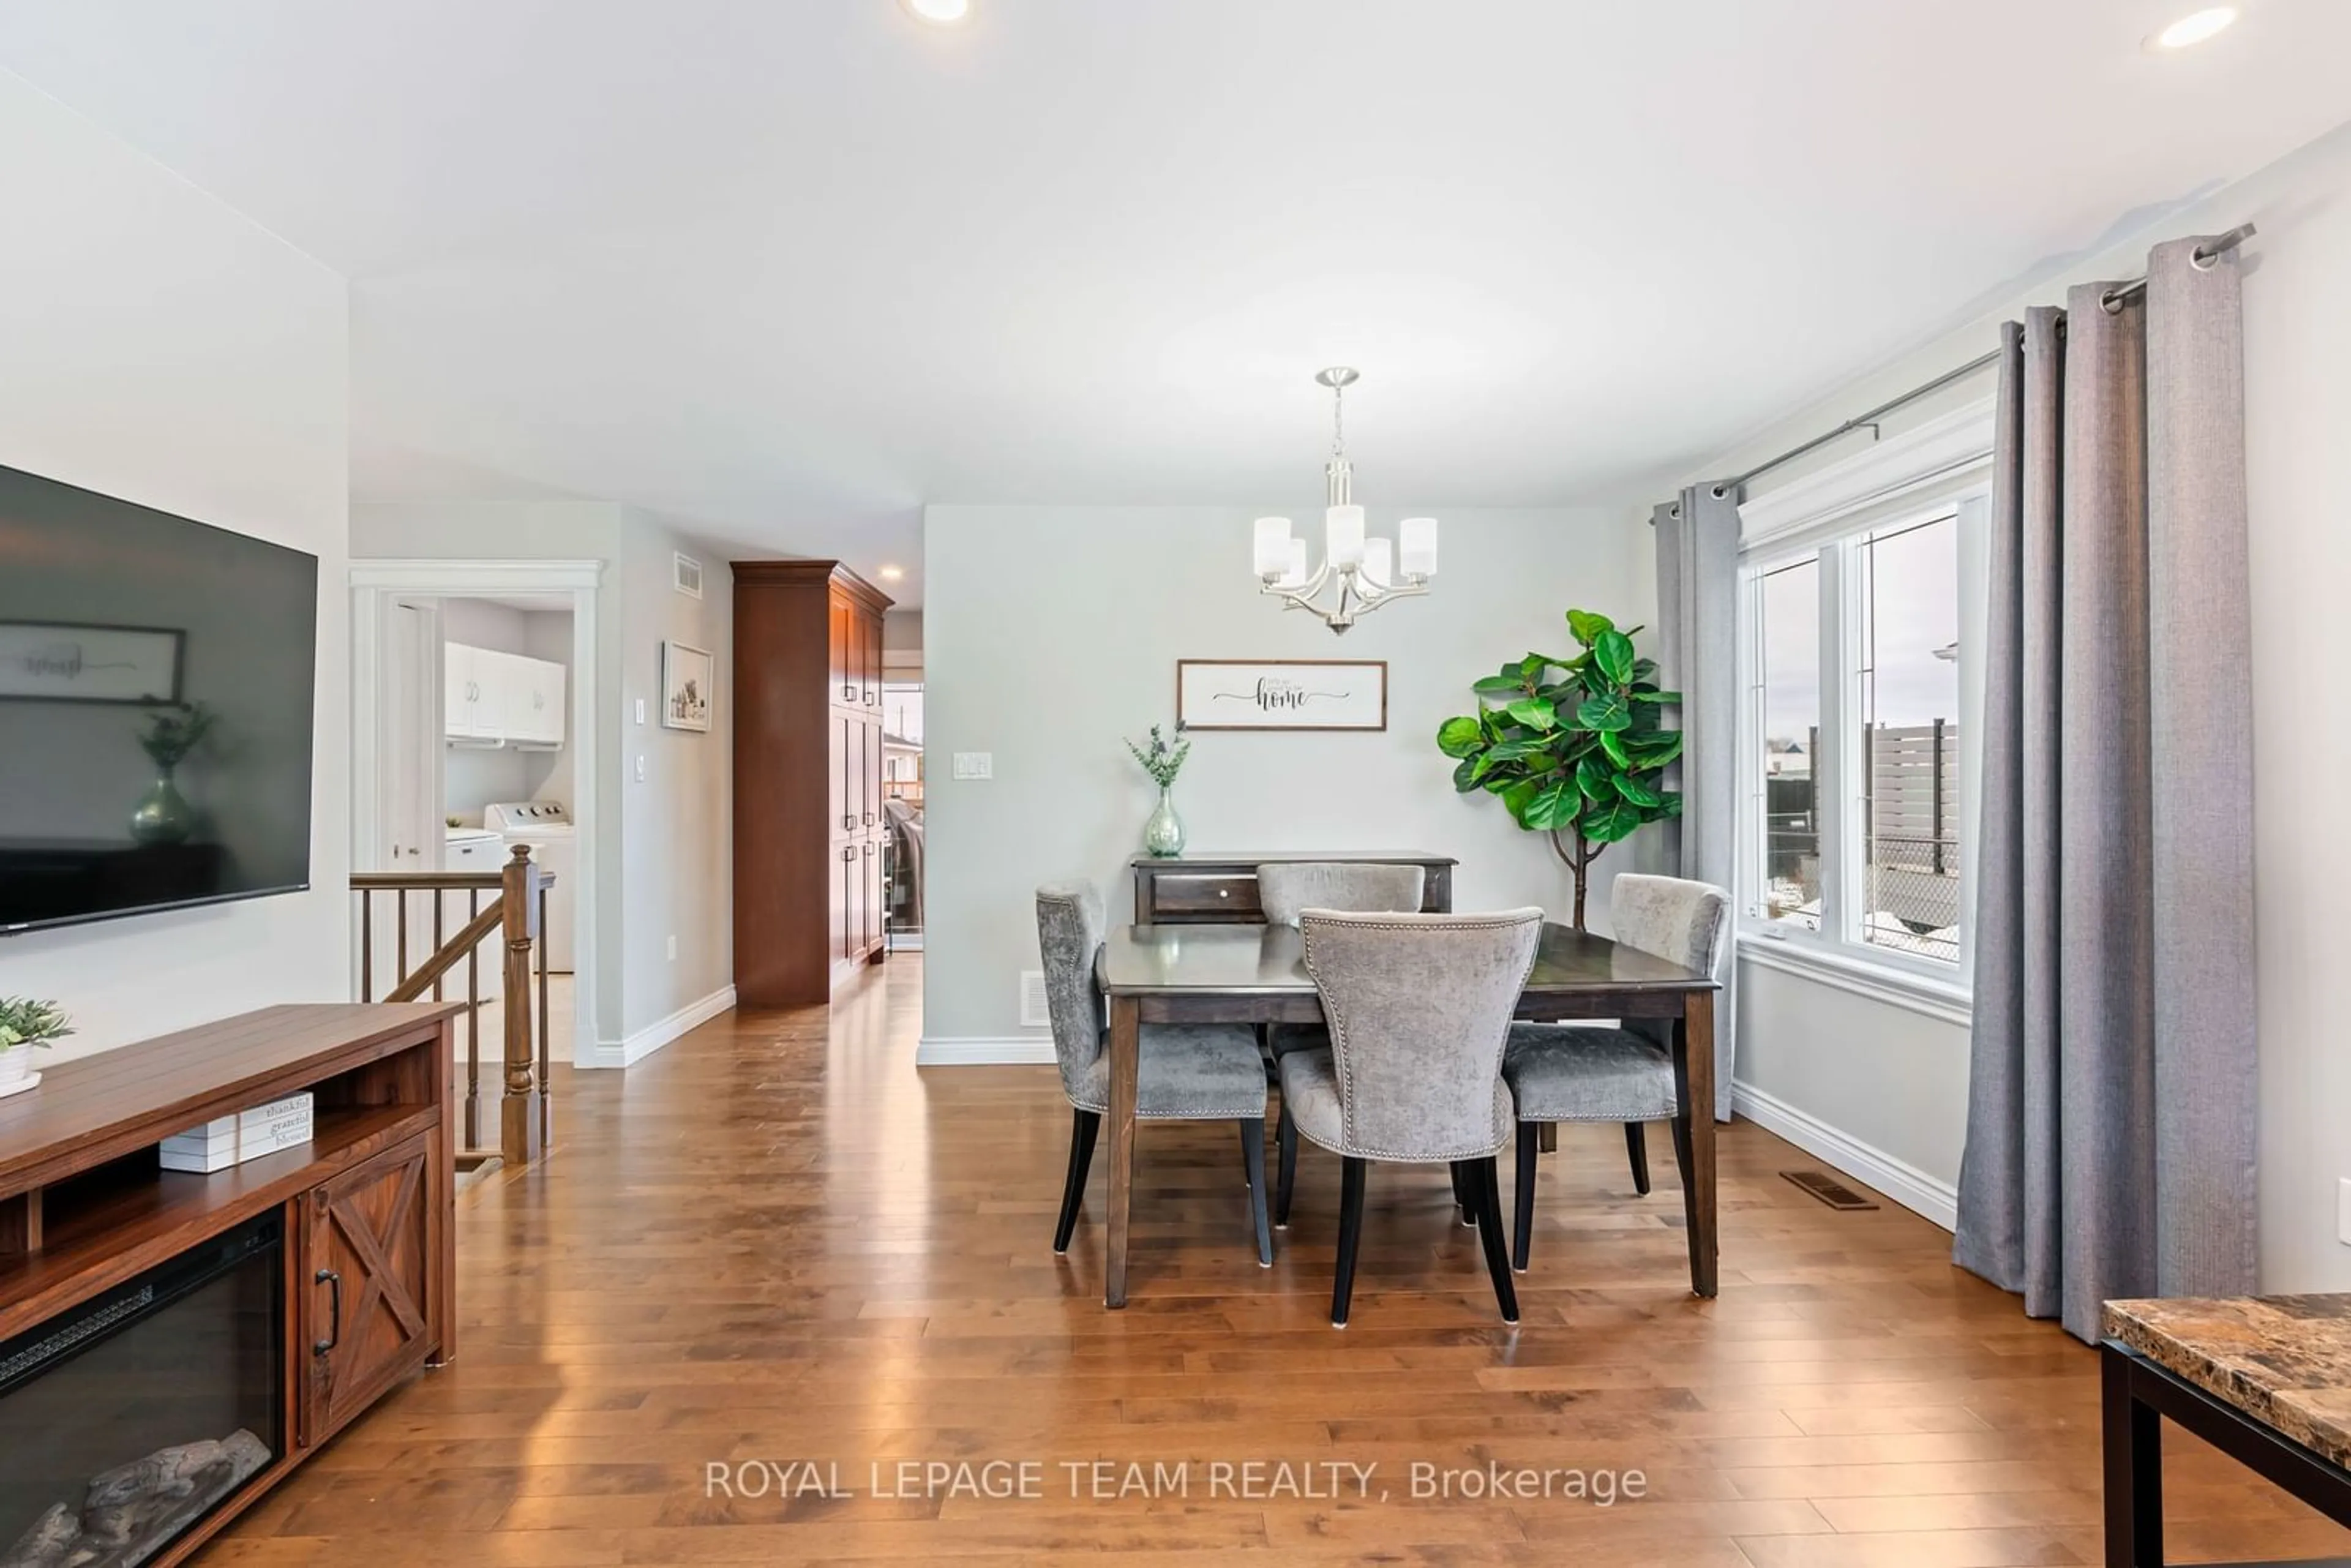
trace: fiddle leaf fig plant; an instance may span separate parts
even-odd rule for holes
[[[1632,638],[1640,629],[1620,630],[1604,614],[1572,609],[1565,613],[1569,632],[1582,651],[1573,655],[1531,653],[1473,684],[1479,711],[1445,720],[1436,735],[1439,750],[1457,760],[1454,785],[1463,794],[1482,790],[1498,797],[1520,828],[1549,834],[1554,851],[1573,874],[1573,927],[1584,928],[1589,867],[1610,845],[1626,839],[1644,824],[1681,815],[1681,795],[1663,784],[1667,768],[1682,754],[1683,736],[1662,724],[1664,707],[1680,701],[1680,694],[1661,689],[1656,661],[1639,656]]]

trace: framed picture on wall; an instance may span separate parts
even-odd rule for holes
[[[704,732],[711,730],[715,674],[713,656],[706,651],[678,643],[664,641],[662,662],[662,725],[674,729]]]
[[[185,632],[172,629],[66,623],[0,622],[0,699],[99,704],[153,705],[178,702],[181,695],[181,663]]]
[[[1291,661],[1178,660],[1176,716],[1186,730],[1268,730],[1384,731],[1387,727],[1387,664],[1384,661],[1295,660]]]

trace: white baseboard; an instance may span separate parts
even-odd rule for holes
[[[731,983],[620,1040],[598,1040],[594,1059],[577,1065],[596,1069],[629,1067],[709,1019],[737,1007],[737,989]]]
[[[1770,1094],[1743,1082],[1734,1082],[1732,1092],[1734,1112],[1949,1231],[1956,1227],[1956,1189],[1896,1156],[1856,1139]]]
[[[1056,1060],[1054,1044],[1049,1036],[995,1037],[925,1037],[918,1042],[916,1066],[1051,1065]]]
[[[921,931],[893,933],[888,941],[889,951],[896,952],[923,952],[925,945],[924,935]]]

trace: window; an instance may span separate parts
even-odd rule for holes
[[[1964,829],[1972,769],[1962,717],[1964,626],[1980,595],[1968,580],[1981,500],[1963,495],[1889,518],[1877,511],[1845,531],[1805,529],[1799,544],[1751,548],[1743,564],[1746,808],[1742,827],[1745,932],[1800,952],[1945,982],[1965,982]]]
[[[1761,801],[1764,864],[1760,914],[1769,922],[1787,921],[1817,931],[1823,906],[1820,825],[1814,761],[1820,745],[1820,567],[1814,559],[1802,559],[1762,574],[1756,597],[1762,639],[1756,692],[1762,720]]]

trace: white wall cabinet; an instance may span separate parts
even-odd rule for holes
[[[559,664],[455,643],[444,643],[444,734],[447,738],[553,747],[563,745],[566,734],[566,667]]]

